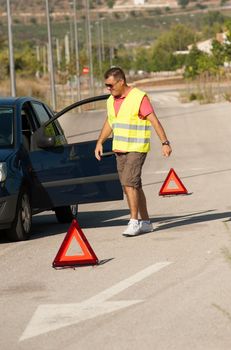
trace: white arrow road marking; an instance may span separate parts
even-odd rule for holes
[[[98,316],[122,309],[134,305],[143,301],[144,300],[122,301],[106,301],[109,299],[138,282],[167,266],[171,264],[171,262],[161,262],[150,266],[143,270],[126,279],[96,295],[80,303],[64,304],[46,304],[38,306],[35,312],[20,339],[20,341],[30,338],[55,330],[90,319],[94,318]]]

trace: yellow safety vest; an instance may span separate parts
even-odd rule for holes
[[[113,142],[112,149],[127,152],[142,152],[147,153],[150,149],[151,125],[150,121],[143,119],[143,120],[139,118],[139,111],[141,103],[143,98],[146,94],[142,91],[134,87],[128,94],[125,98],[116,117],[114,106],[114,99],[112,95],[107,99],[107,105],[108,121],[113,131]]]

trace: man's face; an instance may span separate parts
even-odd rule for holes
[[[125,85],[124,80],[120,79],[117,79],[113,76],[109,76],[105,81],[105,85],[112,95],[116,97],[118,96],[118,97],[122,95],[124,91],[124,87]]]

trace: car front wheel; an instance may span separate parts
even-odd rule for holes
[[[77,216],[78,210],[78,206],[76,203],[75,205],[65,206],[54,208],[54,209],[58,222],[63,223],[70,223],[73,219],[73,218]]]
[[[28,193],[26,189],[22,189],[19,195],[17,205],[15,218],[11,226],[11,228],[7,230],[7,237],[12,241],[20,241],[27,240],[30,236],[31,227],[32,221],[32,212],[30,202],[30,198]]]

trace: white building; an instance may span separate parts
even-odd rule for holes
[[[146,0],[134,0],[134,5],[144,5],[145,1]]]
[[[199,50],[208,54],[211,54],[212,44],[213,39],[209,39],[201,42],[197,42],[196,45]],[[190,50],[191,50],[193,45],[189,45],[188,48]]]

